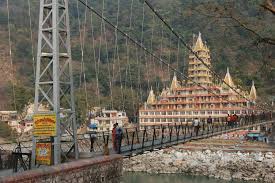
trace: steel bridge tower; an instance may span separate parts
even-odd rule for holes
[[[77,140],[77,133],[74,94],[72,68],[70,36],[70,30],[68,8],[68,0],[40,0],[39,27],[38,37],[37,58],[36,72],[35,89],[34,114],[37,115],[42,115],[46,113],[39,108],[42,105],[48,107],[50,111],[45,112],[50,113],[56,116],[56,135],[49,137],[49,141],[53,143],[53,163],[57,164],[61,163],[61,156],[66,157],[71,152],[76,160],[79,156]],[[33,136],[32,165],[35,166],[36,148],[36,144],[40,141],[40,137]],[[68,144],[70,145],[61,143],[61,138],[72,143]]]

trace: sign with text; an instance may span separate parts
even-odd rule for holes
[[[34,115],[33,119],[34,123],[34,128],[33,135],[36,136],[56,136],[56,115],[52,114],[40,114],[38,115]]]
[[[52,147],[51,149],[52,144],[50,143],[36,143],[36,163],[42,165],[51,165],[51,161],[52,151],[51,153]]]

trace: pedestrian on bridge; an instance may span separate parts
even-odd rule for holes
[[[229,113],[226,120],[227,120],[227,125],[230,126],[231,126],[231,115]]]
[[[116,144],[116,151],[119,155],[121,152],[121,146],[123,135],[123,131],[122,127],[120,127],[119,128],[118,123],[116,123],[116,140],[115,138]]]
[[[237,114],[235,114],[232,116],[232,120],[233,126],[235,126],[236,128],[237,124],[238,118]]]
[[[113,150],[116,152],[117,151],[116,146],[117,148],[116,139],[116,133],[117,123],[113,124],[112,134],[112,138]]]
[[[196,135],[197,137],[198,135],[198,134],[200,127],[200,122],[198,118],[195,118],[193,122],[194,132]]]
[[[256,117],[253,111],[251,114],[252,125],[253,123],[254,125],[256,118]]]
[[[213,120],[211,116],[209,116],[207,120],[208,129],[212,129],[212,126]]]

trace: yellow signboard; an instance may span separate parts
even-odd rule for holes
[[[51,143],[37,143],[36,146],[36,163],[42,165],[51,165],[51,154],[52,156],[51,148],[52,150],[51,145],[52,147]]]
[[[34,128],[33,135],[36,136],[56,136],[56,115],[52,114],[42,114],[38,115],[34,115],[33,119],[34,121]]]

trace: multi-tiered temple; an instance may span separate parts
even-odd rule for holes
[[[211,61],[209,48],[203,43],[200,32],[193,46],[193,51],[210,67],[206,67],[194,54],[190,53],[189,57],[188,76],[188,81],[179,81],[176,75],[174,75],[170,88],[164,88],[159,96],[155,95],[153,90],[150,91],[147,101],[139,110],[139,122],[141,127],[154,125],[185,122],[191,121],[195,118],[199,118],[201,121],[205,121],[210,115],[214,121],[223,121],[228,114],[235,114],[239,115],[244,114],[251,113],[254,108],[253,104],[255,104],[257,96],[255,87],[253,82],[250,93],[237,89],[232,79],[228,68],[225,76],[224,81],[216,85],[213,80],[213,76],[209,68],[211,67]]]

